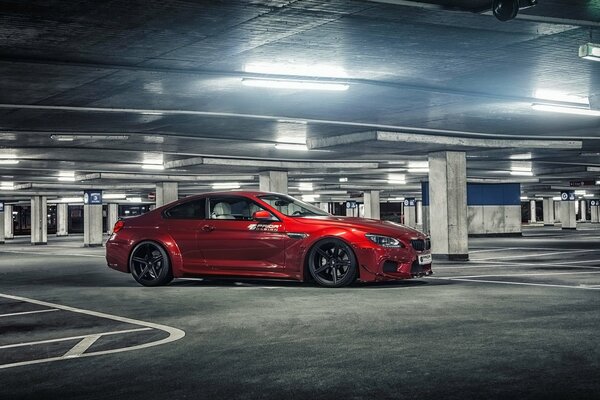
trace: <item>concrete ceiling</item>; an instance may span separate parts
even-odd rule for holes
[[[47,193],[52,196],[69,195],[89,186],[146,195],[156,181],[179,179],[183,195],[208,190],[213,181],[236,180],[256,188],[258,171],[273,168],[290,170],[290,181],[312,180],[325,198],[341,198],[364,189],[381,188],[383,198],[416,193],[427,173],[407,171],[409,161],[424,161],[431,150],[467,150],[469,179],[477,181],[522,181],[525,194],[555,194],[571,180],[596,180],[600,163],[600,117],[533,111],[532,103],[570,104],[536,99],[536,90],[545,89],[583,97],[600,96],[600,63],[578,58],[579,45],[600,40],[600,1],[540,0],[538,7],[522,11],[516,20],[501,23],[488,13],[487,1],[275,1],[14,1],[0,1],[0,159],[15,156],[19,164],[0,164],[0,182],[14,182],[16,190],[0,189],[0,200],[10,201],[25,198],[32,193]],[[283,77],[349,85],[346,91],[327,91],[262,88],[242,85],[242,79]],[[510,176],[514,164],[531,166],[534,177]],[[144,159],[162,160],[166,168],[160,171],[142,169]],[[389,173],[406,173],[407,185],[387,184]],[[279,143],[308,145],[311,150],[298,151],[276,148]],[[59,171],[75,171],[76,182],[58,182]]]

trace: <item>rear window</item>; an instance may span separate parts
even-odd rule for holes
[[[199,199],[180,204],[173,207],[167,210],[163,213],[164,217],[171,219],[206,219],[206,199]]]

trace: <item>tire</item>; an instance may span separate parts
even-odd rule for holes
[[[342,287],[353,283],[358,275],[358,264],[357,259],[350,246],[341,240],[332,238],[319,241],[310,250],[307,257],[309,272],[314,280],[321,286],[328,287]]]
[[[144,286],[160,286],[165,285],[173,280],[173,276],[168,255],[164,249],[156,243],[151,241],[144,241],[135,246],[130,256],[129,265],[132,275],[137,282]]]

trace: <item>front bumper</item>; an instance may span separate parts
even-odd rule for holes
[[[394,248],[370,247],[356,249],[361,269],[361,274],[360,279],[363,281],[371,281],[394,280],[417,278],[433,274],[431,263],[423,264],[419,263],[419,256],[431,254],[429,251],[418,252],[411,248]]]

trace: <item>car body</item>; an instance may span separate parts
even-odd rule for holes
[[[234,277],[288,279],[303,281],[313,279],[325,286],[343,286],[355,280],[366,282],[407,279],[431,274],[430,240],[425,234],[400,224],[372,219],[334,216],[289,196],[275,193],[247,191],[209,193],[188,197],[156,209],[143,215],[119,221],[106,245],[106,258],[109,267],[124,272],[133,272],[139,283],[151,285],[152,260],[166,257],[171,279],[164,278],[161,285],[173,278],[200,277]],[[146,283],[139,280],[139,273],[148,278]],[[341,283],[342,272],[351,274]]]

